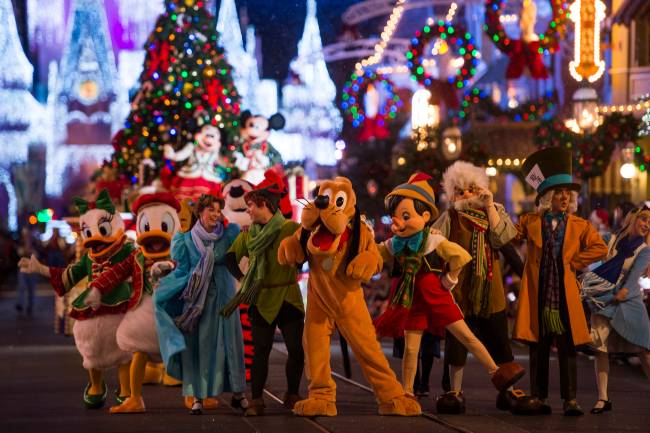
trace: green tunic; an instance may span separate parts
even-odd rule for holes
[[[271,247],[265,252],[268,267],[266,274],[267,278],[256,300],[255,305],[262,316],[268,323],[272,323],[276,317],[284,301],[289,303],[304,312],[304,306],[302,296],[297,281],[297,275],[298,269],[294,266],[283,266],[278,263],[277,254],[281,241],[295,233],[300,226],[295,221],[287,220],[283,225],[278,236],[273,242]],[[235,240],[228,251],[236,254],[237,263],[244,257],[250,256],[247,249],[248,232],[241,232]]]

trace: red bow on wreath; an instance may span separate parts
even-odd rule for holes
[[[548,72],[542,60],[542,57],[538,50],[540,46],[539,41],[535,41],[527,43],[521,40],[511,40],[511,47],[508,53],[510,60],[506,72],[506,79],[516,79],[522,76],[525,68],[528,68],[531,78],[536,79],[545,79],[549,77]]]
[[[358,139],[361,142],[366,142],[375,139],[380,140],[388,138],[390,134],[386,126],[386,123],[383,115],[379,114],[376,117],[372,118],[365,117]]]
[[[147,76],[150,77],[159,69],[163,74],[168,70],[169,66],[169,58],[170,46],[167,41],[161,41],[161,42],[157,49],[151,51],[151,59],[149,67],[147,72]]]

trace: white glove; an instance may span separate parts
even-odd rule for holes
[[[458,278],[456,277],[453,281],[450,276],[446,273],[440,278],[441,284],[444,289],[448,291],[450,291],[455,287],[458,282]]]
[[[101,303],[101,293],[97,288],[93,287],[90,292],[86,297],[84,300],[84,305],[88,306],[94,310],[98,309]]]
[[[19,269],[21,273],[37,273],[49,278],[49,268],[38,261],[38,260],[33,253],[30,258],[21,258],[18,263]]]
[[[162,277],[166,275],[174,269],[175,269],[175,265],[173,261],[158,261],[151,266],[150,273],[153,281],[156,281]]]

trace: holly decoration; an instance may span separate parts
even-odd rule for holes
[[[345,84],[343,88],[341,108],[343,109],[347,118],[356,129],[364,123],[366,116],[363,106],[363,99],[370,84],[382,88],[385,93],[385,98],[378,111],[378,120],[382,125],[385,120],[389,121],[395,119],[396,115],[403,107],[403,102],[396,92],[394,84],[385,74],[378,74],[370,70],[364,70],[352,74],[350,79]]]
[[[486,114],[492,117],[506,119],[511,121],[520,122],[536,121],[550,118],[552,112],[557,108],[558,101],[556,92],[548,92],[543,96],[538,98],[521,104],[517,107],[512,109],[504,109],[493,102],[490,93],[478,88],[474,88],[469,91],[466,91],[460,104],[460,109],[455,113],[454,118],[457,123],[461,123],[466,120],[469,115],[472,111]]]
[[[193,139],[194,134],[204,122],[211,122],[224,131],[226,139],[234,137],[238,131],[239,97],[232,78],[232,66],[225,60],[223,48],[218,45],[219,36],[214,25],[214,18],[207,12],[204,0],[165,0],[165,12],[158,18],[154,29],[145,44],[146,54],[142,73],[140,77],[141,88],[132,103],[132,109],[124,125],[124,129],[113,139],[114,153],[110,164],[134,183],[138,182],[139,165],[143,158],[150,158],[156,165],[154,174],[159,174],[165,163],[162,153],[164,144],[172,144],[177,151]]]
[[[630,114],[612,113],[611,115],[604,117],[602,124],[592,133],[578,134],[568,129],[561,120],[554,118],[542,121],[535,132],[534,139],[535,143],[539,148],[556,147],[565,147],[573,152],[573,169],[576,176],[584,180],[592,177],[601,176],[610,162],[612,153],[618,144],[622,144],[630,142],[636,143],[639,125],[638,121]],[[650,158],[643,153],[641,147],[637,145],[635,149],[635,163],[641,171],[647,170]]]
[[[424,65],[425,51],[432,41],[442,38],[455,53],[463,58],[463,64],[452,77],[448,77],[447,81],[455,88],[460,89],[468,85],[471,78],[476,74],[479,54],[472,35],[459,26],[455,26],[442,20],[435,21],[430,19],[422,30],[416,32],[406,53],[407,63],[411,74],[411,78],[426,87],[430,86],[434,80],[426,71]]]

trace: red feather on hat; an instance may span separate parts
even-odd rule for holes
[[[424,181],[432,180],[433,178],[430,176],[426,174],[422,173],[416,173],[412,179],[410,179],[409,183],[413,183],[417,182]]]

